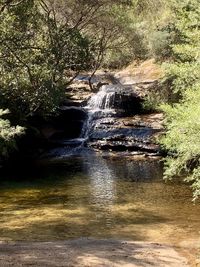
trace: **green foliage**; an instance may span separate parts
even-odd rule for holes
[[[171,155],[166,159],[165,166],[166,167],[165,176],[166,178],[170,178],[177,175],[186,175],[185,181],[191,182],[194,190],[194,197],[200,196],[200,105],[199,107],[200,99],[200,86],[195,90],[187,90],[187,96],[185,96],[184,101],[180,103],[175,105],[174,107],[165,105],[163,108],[167,116],[166,115],[167,122],[166,120],[167,129],[166,136],[160,141],[166,150],[167,149]]]
[[[4,8],[0,15],[0,105],[9,109],[14,114],[18,113],[26,117],[37,113],[43,116],[55,111],[60,102],[64,96],[64,90],[69,81],[68,75],[71,70],[78,71],[87,68],[90,61],[89,41],[76,29],[72,29],[64,21],[58,20],[52,8],[47,5],[44,1],[24,0],[12,5],[12,3]]]
[[[158,15],[163,8],[166,8],[166,1],[162,0],[132,0],[132,3],[135,9],[136,13],[142,15],[144,17],[146,17],[146,15],[149,15],[154,18]]]
[[[144,112],[150,112],[161,111],[160,103],[162,102],[164,97],[160,95],[160,92],[147,92],[149,93],[145,96],[144,101],[142,107]]]
[[[176,18],[174,22],[174,31],[176,37],[172,46],[172,57],[173,61],[167,65],[166,79],[170,80],[175,93],[178,92],[181,97],[179,103],[172,106],[166,104],[163,108],[166,115],[166,125],[167,131],[166,135],[161,141],[163,147],[169,151],[171,156],[166,159],[166,166],[165,177],[170,178],[177,175],[186,175],[185,181],[193,183],[192,184],[195,199],[200,195],[200,119],[200,105],[199,107],[200,99],[200,44],[199,40],[200,36],[200,8],[198,0],[185,0],[183,1],[175,1],[173,6]]]
[[[170,58],[171,54],[171,45],[173,41],[173,36],[169,30],[168,27],[163,27],[160,29],[153,29],[151,32],[151,34],[148,33],[147,35],[147,39],[149,51],[149,55],[155,58],[160,61]]]
[[[123,67],[128,64],[137,59],[145,59],[149,56],[154,54],[151,52],[149,43],[154,44],[155,40],[150,40],[152,28],[156,28],[156,23],[167,6],[164,0],[144,0],[140,1],[136,0],[106,0],[91,1],[69,0],[67,6],[62,11],[63,15],[69,18],[73,24],[76,24],[79,30],[88,36],[88,38],[94,43],[95,59],[92,64],[94,67],[102,65],[106,67],[117,68]],[[65,1],[58,0],[53,2],[61,3],[61,7]],[[148,34],[149,40],[147,37]]]
[[[198,61],[192,62],[180,62],[176,61],[173,63],[169,64],[163,64],[164,67],[166,71],[166,80],[169,81],[174,91],[175,92],[184,95],[185,91],[189,88],[193,87],[195,84],[199,82],[200,72],[200,64]]]
[[[170,36],[168,32],[164,30],[163,31],[159,30],[159,27],[163,27],[164,19],[169,17],[167,12],[168,10],[168,6],[165,1],[161,0],[144,0],[140,1],[136,0],[131,0],[132,4],[128,10],[124,8],[121,12],[121,16],[125,19],[122,21],[121,28],[122,35],[121,40],[121,45],[119,45],[119,38],[117,45],[109,52],[107,61],[112,65],[116,66],[121,67],[127,65],[135,60],[143,60],[154,57],[159,58],[166,57],[166,54],[168,54]]]
[[[173,8],[176,18],[174,19],[173,28],[171,25],[171,35],[173,35],[172,53],[171,57],[174,60],[165,66],[167,76],[166,74],[167,79],[172,81],[172,85],[175,91],[183,95],[186,89],[192,86],[199,81],[200,71],[200,28],[199,30],[200,22],[200,8],[198,0],[187,0],[183,1],[174,1]]]
[[[15,149],[16,149],[16,137],[21,135],[24,134],[24,128],[19,126],[14,127],[10,125],[10,124],[9,120],[1,118],[3,116],[4,116],[9,113],[9,111],[0,109],[0,159],[7,157],[12,150]]]

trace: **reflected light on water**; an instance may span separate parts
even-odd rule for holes
[[[112,207],[114,204],[115,199],[116,195],[115,184],[115,174],[113,170],[108,165],[106,161],[102,158],[98,158],[94,157],[95,158],[88,158],[87,165],[86,164],[87,174],[90,181],[90,202],[94,209],[96,213],[96,220],[104,218],[106,226],[110,226],[112,223],[113,218],[112,213]]]
[[[200,228],[200,204],[194,206],[191,202],[191,192],[189,187],[177,181],[173,183],[164,183],[162,179],[162,165],[157,161],[143,160],[135,161],[121,157],[103,157],[90,154],[79,157],[74,157],[64,160],[52,161],[42,164],[29,173],[12,174],[8,173],[1,177],[0,190],[0,240],[39,240],[44,241],[51,240],[64,240],[70,238],[90,237],[99,238],[110,238],[179,243],[186,240],[198,240]]]

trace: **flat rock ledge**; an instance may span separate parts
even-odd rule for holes
[[[178,254],[173,248],[167,245],[157,243],[145,242],[138,242],[115,240],[101,240],[82,238],[84,239],[79,239],[66,241],[44,242],[0,242],[0,265],[5,267],[10,266],[20,267],[23,266],[32,266],[43,267],[47,266],[58,267],[125,267],[148,267],[152,266],[159,267],[185,267],[189,266],[186,259]]]

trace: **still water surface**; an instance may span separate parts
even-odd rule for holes
[[[60,240],[81,237],[108,238],[115,238],[148,241],[177,243],[187,240],[198,240],[200,235],[200,202],[195,205],[191,202],[192,195],[189,187],[179,182],[165,183],[162,179],[162,164],[157,160],[131,160],[127,158],[106,158],[92,154],[77,157],[73,157],[63,160],[53,160],[41,163],[28,171],[24,171],[1,175],[0,188],[0,240],[30,240],[36,241]]]

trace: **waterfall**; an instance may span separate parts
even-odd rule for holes
[[[141,99],[134,93],[133,88],[125,87],[121,85],[103,85],[97,93],[93,94],[84,107],[80,108],[84,114],[79,120],[78,127],[82,126],[82,127],[74,139],[63,139],[59,142],[59,146],[63,145],[62,149],[60,147],[53,151],[54,154],[61,155],[73,155],[85,151],[89,148],[96,148],[98,149],[104,146],[104,149],[109,146],[113,149],[113,145],[117,149],[134,150],[136,145],[141,151],[141,147],[144,148],[144,142],[140,140],[150,136],[151,130],[149,127],[132,127],[128,125],[123,126],[123,122],[116,119],[116,117],[136,114],[141,108]],[[135,140],[138,140],[139,143],[135,145]]]
[[[86,140],[89,138],[90,134],[95,128],[95,120],[111,116],[116,113],[115,112],[114,106],[115,102],[116,90],[116,86],[108,85],[103,85],[100,89],[98,93],[94,94],[89,100],[85,108],[86,109],[88,114],[88,118],[87,119],[83,125],[82,131],[80,137],[85,139]]]
[[[104,86],[101,87],[99,92],[91,97],[91,98],[88,102],[88,104],[86,108],[90,110],[111,110],[114,106],[115,97],[116,93],[113,87],[104,85]]]
[[[114,107],[115,105],[116,95],[118,88],[113,85],[105,85],[100,88],[100,90],[89,99],[86,106],[84,108],[87,112],[87,117],[83,124],[81,133],[79,137],[74,139],[60,140],[63,145],[62,149],[61,147],[53,149],[49,155],[55,155],[60,157],[68,155],[69,156],[78,153],[83,150],[85,144],[91,136],[93,134],[94,134],[97,126],[101,121],[102,119],[112,117],[116,113]]]

